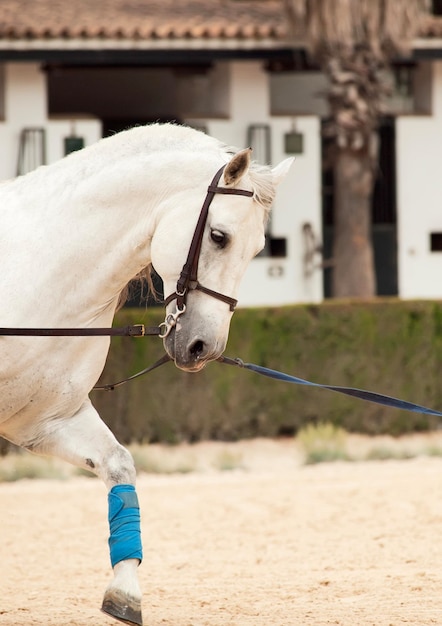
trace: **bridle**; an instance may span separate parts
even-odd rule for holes
[[[192,290],[198,290],[228,304],[232,312],[236,309],[237,300],[221,293],[203,286],[197,279],[198,266],[203,237],[207,220],[209,208],[216,193],[253,197],[253,191],[217,186],[226,165],[223,165],[216,173],[208,187],[206,197],[200,212],[186,260],[177,283],[175,292],[165,299],[165,307],[176,299],[176,312],[166,315],[165,321],[158,326],[146,327],[142,324],[117,328],[0,328],[0,336],[137,336],[154,335],[165,338],[176,324],[180,316],[185,313],[188,293]]]
[[[209,208],[216,193],[252,197],[254,192],[242,189],[217,186],[226,165],[223,165],[216,173],[207,190],[207,194],[200,212],[187,257],[176,285],[176,290],[166,298],[164,303],[166,307],[174,300],[176,300],[176,312],[166,315],[165,321],[160,326],[161,330],[160,337],[165,338],[177,322],[180,316],[185,313],[188,293],[193,290],[197,290],[224,302],[229,305],[230,311],[234,312],[238,300],[204,286],[198,281],[197,275],[200,254]]]

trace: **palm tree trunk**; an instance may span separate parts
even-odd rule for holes
[[[333,297],[349,297],[370,298],[376,294],[376,285],[373,250],[371,243],[371,200],[374,182],[373,163],[373,157],[361,151],[356,153],[349,150],[338,150],[335,159],[334,169],[335,183],[335,198],[333,256],[334,260],[332,282]]]

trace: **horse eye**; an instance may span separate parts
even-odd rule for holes
[[[211,236],[212,241],[222,248],[224,248],[227,243],[228,240],[226,235],[222,232],[214,229],[215,230],[211,230],[210,236]]]

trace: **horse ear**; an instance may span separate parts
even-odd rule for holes
[[[275,185],[278,185],[286,176],[295,160],[294,157],[289,157],[284,160],[272,169],[272,174]]]
[[[226,166],[223,173],[224,183],[227,185],[233,185],[241,180],[241,179],[247,171],[250,165],[252,148],[247,148],[237,153]]]

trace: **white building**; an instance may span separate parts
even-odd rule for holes
[[[60,158],[81,140],[87,145],[112,132],[139,123],[173,119],[199,128],[237,148],[253,145],[256,160],[275,164],[293,152],[297,162],[279,190],[270,227],[266,252],[252,262],[240,293],[240,305],[274,305],[321,301],[327,289],[317,245],[328,238],[331,227],[326,218],[327,182],[322,176],[321,121],[328,112],[320,94],[325,78],[307,66],[303,52],[290,49],[284,39],[284,22],[279,0],[256,3],[252,15],[242,7],[253,3],[215,0],[207,14],[191,1],[165,0],[137,3],[137,13],[129,12],[130,3],[114,0],[107,2],[104,16],[100,3],[53,3],[49,0],[28,4],[28,10],[20,12],[21,0],[4,0],[0,6],[0,181]],[[373,227],[377,249],[377,268],[380,293],[397,294],[404,298],[442,298],[442,187],[438,174],[442,148],[442,41],[434,37],[417,42],[413,62],[398,67],[395,93],[390,103],[393,120],[385,134],[387,148]]]

